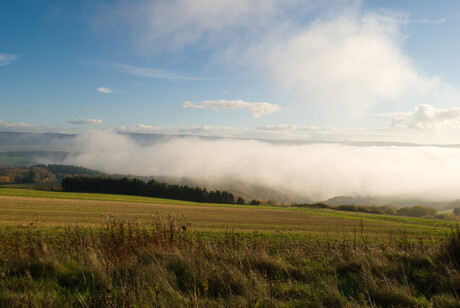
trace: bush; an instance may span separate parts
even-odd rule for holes
[[[403,216],[416,217],[428,217],[428,216],[432,217],[436,216],[437,212],[437,210],[426,206],[421,205],[417,205],[419,206],[405,207],[401,208],[397,210],[397,215]]]

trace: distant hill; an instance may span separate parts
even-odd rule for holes
[[[389,196],[385,197],[373,196],[337,196],[324,201],[322,202],[335,206],[344,205],[367,206],[377,206],[392,205],[399,208],[409,206],[424,205],[441,210],[446,209],[451,209],[460,207],[460,200],[446,201],[437,201],[418,199],[409,199],[402,196]]]
[[[107,176],[108,174],[96,170],[85,168],[80,166],[66,165],[61,165],[52,164],[48,165],[37,165],[38,167],[42,167],[46,169],[50,172],[56,175],[57,179],[63,179],[64,177],[71,176]]]
[[[64,165],[36,165],[28,167],[0,168],[0,184],[43,183],[55,183],[58,187],[62,179],[68,176],[106,176],[106,174],[98,171],[76,166]]]
[[[380,200],[376,197],[368,196],[337,196],[322,202],[335,206],[340,205],[384,205],[380,203],[384,200]]]
[[[70,141],[77,135],[66,134],[44,133],[31,133],[9,132],[0,132],[0,167],[28,167],[46,161],[62,161],[68,154],[67,149],[64,147],[65,141]]]
[[[55,150],[59,147],[59,143],[65,140],[69,140],[73,139],[76,135],[71,134],[49,133],[33,133],[11,132],[0,132],[0,150],[4,151],[8,151],[17,149],[24,150],[34,150],[38,149],[47,150]]]

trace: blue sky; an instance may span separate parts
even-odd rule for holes
[[[337,1],[256,0],[171,0],[163,1],[0,1],[0,131],[19,131],[81,132],[92,129],[112,129],[125,132],[162,133],[184,133],[223,136],[342,141],[400,141],[422,143],[460,143],[460,1]]]

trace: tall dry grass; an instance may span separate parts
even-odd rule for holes
[[[75,226],[53,231],[1,231],[0,238],[0,306],[9,307],[357,307],[452,307],[459,306],[460,277],[459,260],[460,236],[457,229],[444,241],[428,245],[424,242],[410,242],[403,236],[386,243],[371,244],[364,240],[320,241],[294,239],[281,233],[263,237],[258,234],[248,236],[230,231],[219,234],[205,234],[192,231],[190,223],[182,218],[170,215],[166,217],[153,216],[150,223],[144,224],[114,216],[103,218],[102,227],[92,229]]]

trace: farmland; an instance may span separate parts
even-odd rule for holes
[[[0,219],[3,226],[30,225],[40,228],[63,226],[75,224],[83,226],[98,226],[102,218],[108,215],[118,215],[125,218],[147,221],[154,215],[164,216],[170,214],[184,217],[193,224],[195,230],[225,231],[229,229],[240,232],[278,232],[299,233],[320,236],[326,233],[335,237],[342,237],[354,233],[356,229],[364,228],[368,237],[377,238],[392,236],[396,234],[406,233],[413,237],[426,239],[447,234],[455,223],[450,221],[401,217],[300,208],[291,208],[206,204],[172,200],[142,197],[96,194],[88,194],[11,189],[0,189]]]
[[[242,205],[209,204],[131,196],[75,193],[0,188],[0,306],[120,307],[139,306],[174,307],[307,307],[382,306],[447,307],[459,305],[460,278],[458,263],[460,244],[455,221],[333,211],[325,209],[268,207]]]

